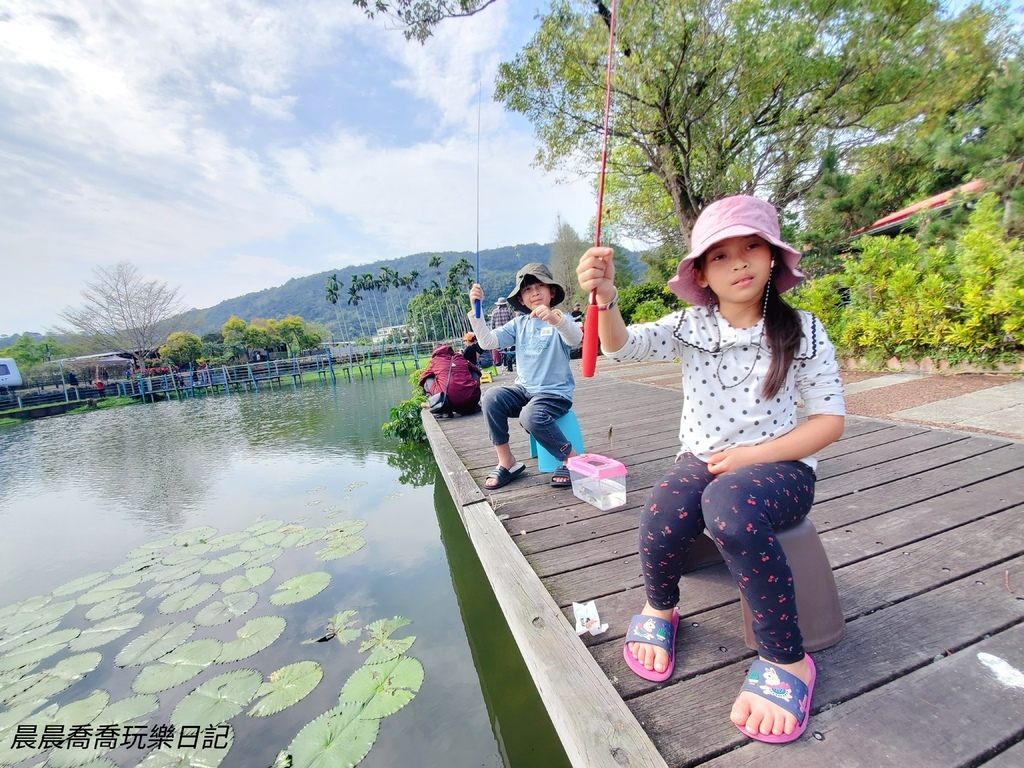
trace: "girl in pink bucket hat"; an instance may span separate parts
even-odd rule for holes
[[[746,736],[773,743],[793,741],[807,728],[816,673],[812,659],[804,651],[796,614],[793,578],[774,532],[796,525],[809,513],[814,498],[816,453],[842,436],[845,408],[835,352],[820,322],[810,313],[793,309],[779,296],[804,279],[797,267],[801,254],[781,239],[777,212],[772,205],[751,196],[735,195],[706,206],[693,227],[690,250],[669,282],[670,289],[692,306],[654,322],[626,327],[617,307],[612,248],[593,247],[584,254],[576,271],[583,291],[597,291],[600,342],[605,355],[617,360],[682,360],[683,400],[679,449],[673,465],[650,492],[640,516],[639,547],[647,600],[642,612],[631,619],[623,649],[624,662],[639,676],[660,683],[673,674],[681,576],[686,571],[691,545],[708,530],[753,614],[759,653],[732,708],[730,718]],[[802,401],[807,420],[797,423],[797,401]]]

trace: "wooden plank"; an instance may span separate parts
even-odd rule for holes
[[[716,768],[729,768],[774,762],[775,758],[794,768],[881,766],[897,764],[902,768],[939,768],[976,765],[991,753],[993,745],[1011,743],[1024,735],[1024,703],[1019,688],[999,675],[990,665],[1005,665],[1020,675],[1024,669],[1024,626],[1018,625],[930,664],[898,680],[816,716],[812,724],[816,738],[804,738],[781,751],[779,746],[755,744],[707,764]]]
[[[424,409],[422,416],[422,422],[437,463],[456,503],[462,505],[484,501],[484,494],[464,470],[458,456],[451,444],[447,441],[434,416]]]
[[[933,659],[982,640],[993,629],[1000,632],[1024,619],[1024,601],[1013,600],[997,583],[1002,569],[996,567],[873,613],[849,624],[847,635],[838,645],[814,655],[819,675],[814,696],[809,732],[820,732],[828,723],[821,718],[851,705],[856,706],[860,696],[930,663]],[[745,660],[630,700],[630,707],[654,739],[669,766],[694,766],[739,747],[756,759],[764,759],[768,745],[751,743],[728,720],[729,711],[750,662]],[[904,749],[893,749],[887,761],[841,763],[850,757],[850,744],[833,742],[828,737],[820,743],[806,735],[798,743],[787,745],[784,760],[788,766],[790,750],[800,744],[815,742],[825,746],[817,754],[819,762],[807,765],[903,765]],[[956,695],[945,697],[963,709],[975,709],[974,703]],[[897,719],[898,727],[907,730],[907,712],[918,712],[913,706]],[[710,765],[734,765],[726,759],[712,760]],[[978,621],[978,610],[990,620],[986,625]],[[1013,568],[1024,568],[1024,560],[1016,559]],[[938,762],[936,766],[960,764]]]
[[[982,763],[987,768],[1021,768],[1024,764],[1024,740],[1022,740],[999,753],[993,758]]]
[[[580,768],[656,767],[665,765],[660,755],[543,587],[485,501],[458,505],[463,522],[484,567],[490,583],[571,763]],[[445,450],[447,443],[438,429],[428,429],[428,437],[439,461],[449,462],[442,468],[446,477],[456,476],[463,467],[451,464],[453,455]]]

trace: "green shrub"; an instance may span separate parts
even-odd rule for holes
[[[405,443],[426,443],[426,435],[422,421],[422,411],[421,404],[426,402],[426,397],[418,383],[421,370],[416,370],[407,378],[412,388],[412,397],[401,402],[396,406],[390,409],[390,420],[382,425],[382,430],[386,436],[396,438]]]

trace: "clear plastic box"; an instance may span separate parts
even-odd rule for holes
[[[585,453],[568,459],[566,465],[570,472],[574,496],[602,510],[608,510],[624,505],[626,501],[625,477],[627,473],[626,467],[621,462],[599,454]]]

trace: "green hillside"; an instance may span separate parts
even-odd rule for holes
[[[393,289],[388,303],[394,311],[394,319],[399,323],[404,322],[404,309],[408,298],[434,280],[444,284],[448,269],[462,257],[475,264],[475,252],[461,252],[429,252],[332,270],[290,280],[283,285],[229,299],[207,309],[191,310],[186,316],[183,326],[200,335],[219,330],[231,316],[237,316],[248,322],[255,318],[280,319],[288,315],[299,315],[308,321],[323,324],[340,338],[338,316],[351,338],[372,333],[376,327],[369,300],[364,299],[357,307],[347,304],[347,293],[353,277],[368,273],[377,276],[385,266],[403,275],[419,271],[418,288]],[[531,262],[547,263],[552,246],[533,243],[480,251],[480,280],[485,292],[487,306],[493,306],[493,300],[511,290],[515,274],[521,266]],[[342,284],[340,300],[335,307],[325,300],[325,283],[327,276],[335,273]],[[620,248],[619,253],[638,265],[637,255]],[[437,269],[427,266],[433,256],[439,256],[442,262]],[[643,268],[638,266],[636,274],[642,274]],[[394,298],[396,289],[400,300]]]

